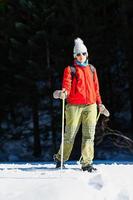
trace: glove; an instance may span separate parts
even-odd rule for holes
[[[64,89],[62,89],[60,93],[60,99],[66,99],[67,97],[67,91]]]
[[[105,106],[102,104],[98,104],[98,108],[100,113],[105,109]]]
[[[99,104],[98,106],[99,112],[107,117],[111,116],[110,115],[109,111],[107,110],[103,104]]]

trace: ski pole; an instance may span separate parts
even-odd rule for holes
[[[63,161],[64,147],[64,116],[65,102],[65,97],[61,98],[61,96],[62,90],[55,90],[53,94],[53,97],[56,99],[62,99],[62,134],[61,139],[62,137],[61,142],[61,171],[63,168]]]
[[[64,112],[65,104],[65,100],[63,97],[62,102],[62,140],[61,145],[62,143],[61,148],[61,171],[63,168],[63,160],[64,146]]]
[[[97,123],[100,116],[101,112],[99,112],[96,119],[96,123]]]

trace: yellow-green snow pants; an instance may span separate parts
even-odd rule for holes
[[[97,106],[96,104],[86,105],[73,105],[67,104],[66,106],[65,115],[66,121],[64,139],[64,151],[63,155],[64,161],[67,161],[68,160],[72,150],[75,138],[76,135],[81,124],[82,122],[82,141],[81,150],[82,160],[81,162],[82,166],[87,166],[85,165],[91,164],[94,157],[94,142],[95,130],[96,122],[97,110]],[[56,158],[59,160],[61,160],[61,146],[60,148],[57,154],[56,153]]]

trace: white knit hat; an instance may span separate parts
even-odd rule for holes
[[[74,59],[78,53],[84,53],[85,52],[88,57],[88,54],[86,46],[84,44],[83,40],[79,39],[81,38],[77,38],[74,40],[75,44],[73,51],[73,53]]]

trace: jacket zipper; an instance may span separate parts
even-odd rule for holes
[[[86,99],[85,97],[86,101],[85,104],[87,104],[87,87],[86,80],[85,71],[83,69],[84,74],[85,82],[86,94],[85,92],[86,95]]]

